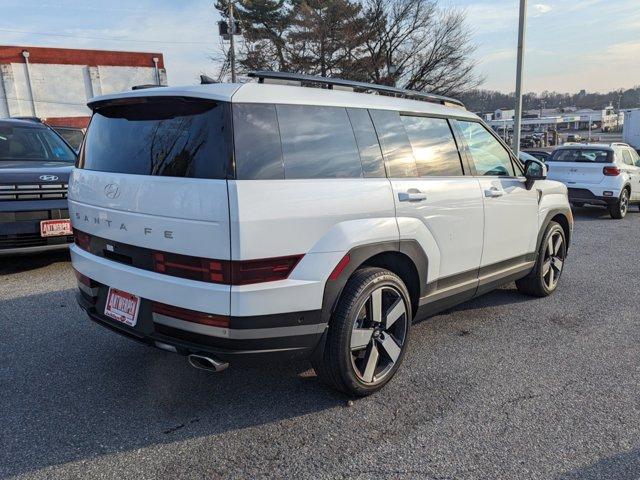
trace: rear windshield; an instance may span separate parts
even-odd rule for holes
[[[46,128],[25,127],[10,125],[0,126],[0,161],[7,160],[34,161],[49,161],[74,163],[76,159],[75,154],[64,141],[53,132]]]
[[[216,179],[224,179],[232,174],[230,109],[227,103],[196,99],[167,97],[158,99],[144,98],[130,104],[106,106],[97,109],[92,118],[86,137],[81,167],[90,170],[117,173],[159,176]]]
[[[612,163],[613,155],[610,150],[600,149],[573,148],[555,150],[547,160],[547,162],[572,162],[595,163]]]

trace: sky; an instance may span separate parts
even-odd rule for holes
[[[197,83],[199,74],[216,72],[211,57],[217,57],[220,43],[216,22],[219,18],[211,0],[0,0],[0,45],[48,46],[154,52],[163,52],[170,85]],[[524,90],[528,92],[556,91],[573,93],[583,89],[602,92],[620,88],[628,88],[640,84],[640,15],[639,0],[529,0],[524,78]],[[472,32],[478,71],[485,77],[483,88],[509,92],[514,90],[519,0],[440,0],[441,6],[464,9],[467,14],[467,26]]]

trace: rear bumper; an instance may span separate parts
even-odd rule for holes
[[[0,202],[0,255],[6,255],[20,253],[32,253],[56,249],[66,248],[73,240],[72,236],[53,237],[43,238],[40,234],[40,224],[41,220],[62,219],[69,218],[66,200],[39,200],[31,201]]]
[[[568,189],[569,201],[573,203],[582,203],[596,205],[611,205],[616,203],[619,197],[620,191],[600,189],[593,191],[591,189],[570,187]],[[605,191],[612,192],[611,196],[604,196]]]
[[[96,283],[94,288],[89,288],[81,284],[76,296],[79,304],[93,321],[117,333],[139,342],[183,355],[195,354],[208,355],[230,362],[239,359],[280,359],[303,358],[311,355],[322,338],[326,325],[321,323],[320,311],[294,312],[277,315],[271,315],[244,317],[229,317],[229,328],[224,328],[198,324],[162,315],[152,312],[151,301],[142,297],[137,324],[132,328],[103,315],[108,290],[108,286]]]

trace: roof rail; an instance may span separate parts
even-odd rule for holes
[[[301,84],[307,83],[324,84],[330,89],[337,87],[346,87],[366,92],[373,91],[386,95],[418,100],[447,105],[459,106],[464,108],[464,104],[459,100],[452,98],[435,94],[421,92],[383,85],[373,84],[336,78],[331,78],[302,74],[266,71],[253,71],[248,73],[249,77],[258,79],[259,83],[264,83],[264,79],[301,82]]]

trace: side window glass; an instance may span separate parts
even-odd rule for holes
[[[333,107],[296,105],[276,105],[281,137],[286,179],[335,178],[345,178],[362,177],[362,167],[353,131],[345,108]]]
[[[506,149],[479,123],[459,120],[458,124],[463,135],[467,143],[477,175],[502,176],[514,176],[514,171],[510,156]]]
[[[632,159],[631,154],[627,149],[623,149],[622,151],[622,155],[624,160],[624,163],[628,165],[634,165],[634,163]]]
[[[348,108],[347,111],[354,133],[359,152],[362,165],[363,173],[365,177],[385,177],[384,163],[377,135],[368,111],[367,109]]]
[[[371,117],[373,120],[383,151],[387,168],[389,178],[418,177],[416,164],[413,154],[412,148],[403,123],[398,112],[394,111],[378,110],[370,110]]]
[[[633,164],[639,167],[640,167],[640,155],[634,150],[630,150],[630,154],[632,158]]]
[[[284,179],[282,152],[275,105],[263,104],[233,104],[234,137],[236,170],[236,178],[240,180],[259,179]]]
[[[419,177],[431,176],[460,176],[464,174],[459,153],[447,120],[443,119],[401,115],[403,122],[412,147]]]

